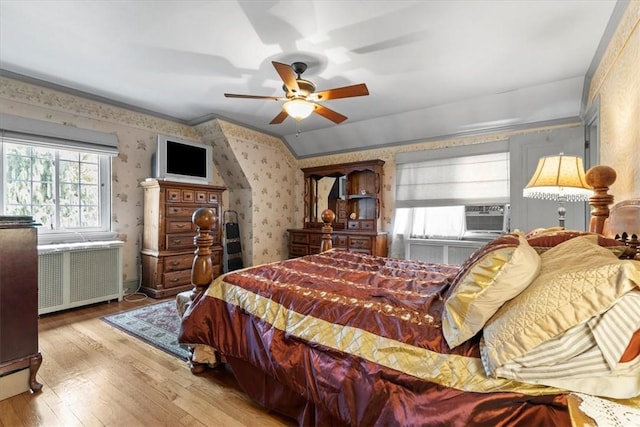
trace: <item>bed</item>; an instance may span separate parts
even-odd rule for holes
[[[323,253],[233,271],[211,281],[208,229],[216,218],[204,209],[193,216],[199,231],[193,271],[194,292],[178,299],[182,320],[178,342],[190,347],[192,372],[227,364],[246,394],[262,406],[296,420],[299,425],[443,425],[452,426],[572,425],[569,404],[590,395],[622,400],[632,408],[640,392],[640,298],[640,268],[637,235],[640,230],[640,200],[616,204],[608,213],[613,198],[606,192],[616,173],[607,167],[594,167],[586,174],[596,193],[592,199],[592,219],[589,232],[551,229],[516,232],[500,237],[474,253],[461,267],[363,255],[330,248],[331,214],[325,215]]]

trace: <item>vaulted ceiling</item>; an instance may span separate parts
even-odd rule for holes
[[[320,1],[37,1],[0,0],[0,68],[5,76],[29,79],[193,125],[217,117],[283,138],[298,158],[508,127],[573,119],[581,115],[583,90],[594,63],[625,4],[624,0],[541,0]],[[338,125],[317,114],[298,122],[289,117],[281,124],[268,124],[282,110],[282,101],[226,98],[224,92],[284,97],[282,82],[271,61],[289,64],[300,60],[309,66],[302,77],[315,83],[318,91],[366,82],[370,95],[325,101],[321,104],[349,118]]]

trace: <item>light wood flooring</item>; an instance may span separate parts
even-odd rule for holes
[[[294,422],[268,413],[248,399],[239,388],[231,373],[223,369],[210,370],[198,376],[191,374],[186,363],[120,331],[101,320],[101,316],[160,301],[149,298],[143,301],[106,303],[42,316],[39,322],[39,346],[44,360],[36,378],[44,385],[42,391],[35,394],[25,393],[0,401],[0,427],[65,426],[293,426]]]

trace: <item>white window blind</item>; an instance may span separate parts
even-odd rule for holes
[[[501,152],[399,163],[396,168],[396,208],[442,206],[473,204],[506,203],[509,201],[509,152]]]
[[[38,146],[56,149],[68,149],[90,153],[113,156],[118,156],[118,140],[115,134],[100,132],[54,123],[4,114],[0,114],[0,135],[4,141],[20,144],[32,144],[35,140]]]

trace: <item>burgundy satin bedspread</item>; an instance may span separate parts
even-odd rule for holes
[[[398,425],[459,426],[556,426],[571,425],[564,395],[531,396],[512,392],[468,392],[433,383],[340,350],[309,342],[218,298],[201,294],[186,312],[182,324],[179,341],[186,344],[206,344],[216,348],[229,364],[247,394],[264,406],[296,419],[300,425],[323,425],[394,426]],[[224,281],[276,301],[279,307],[336,324],[345,325],[380,336],[438,352],[479,357],[477,337],[451,351],[442,336],[440,320],[444,296],[458,268],[336,251],[256,267],[226,275]],[[254,275],[265,278],[256,281]]]

